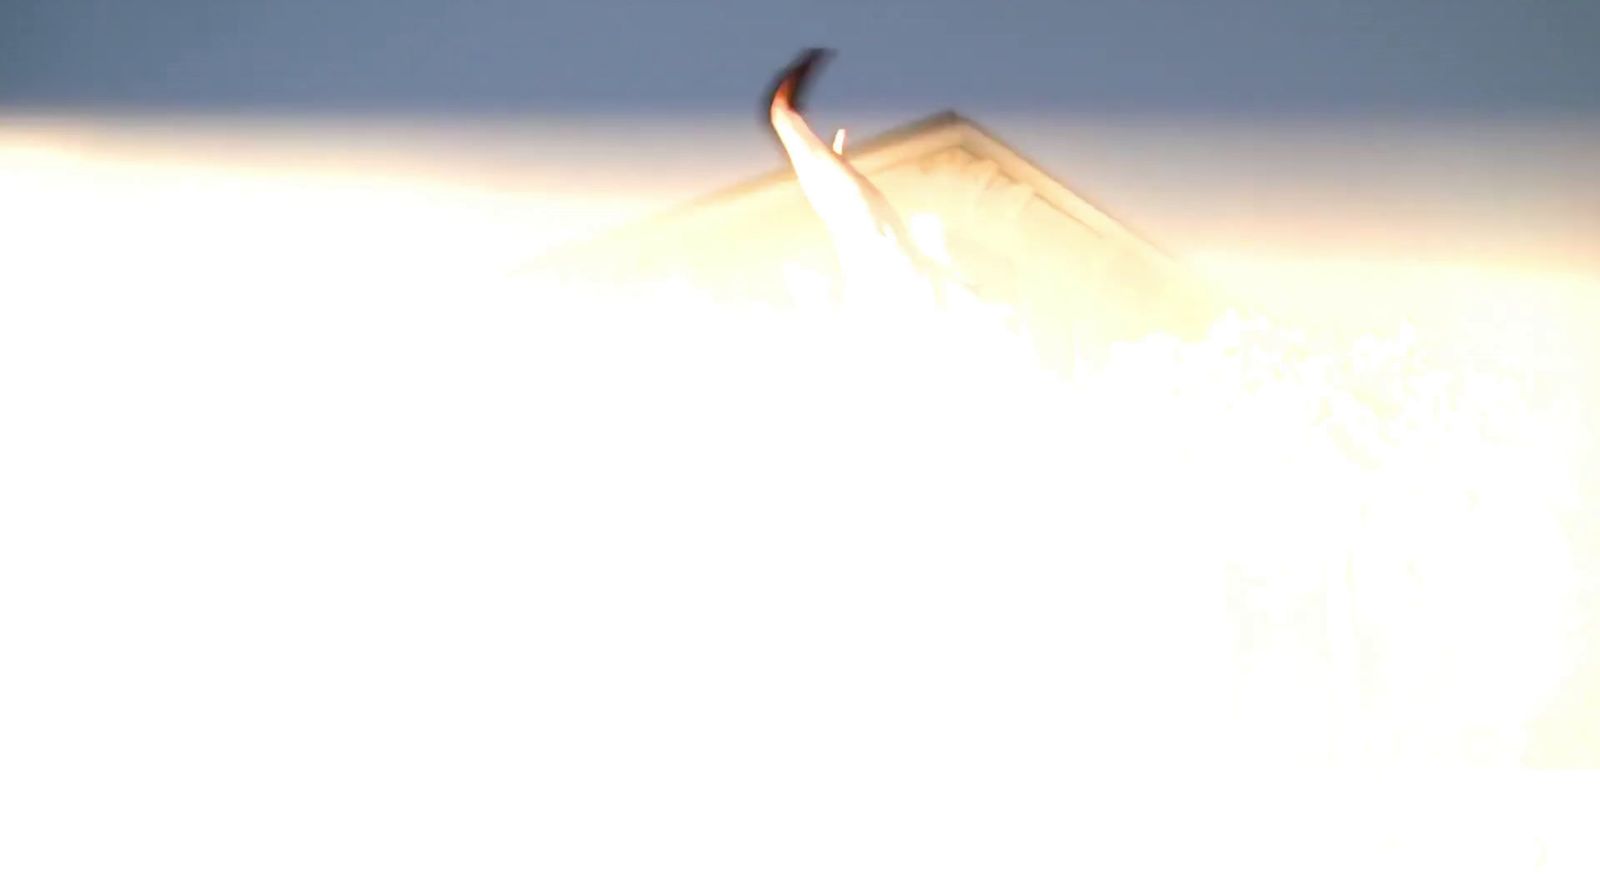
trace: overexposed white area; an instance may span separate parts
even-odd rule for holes
[[[1489,270],[1251,259],[1248,248],[1196,258],[1197,267],[1250,294],[1196,343],[1155,335],[1114,349],[1106,367],[1068,382],[1042,373],[1005,319],[924,311],[895,319],[723,305],[674,282],[611,295],[510,272],[526,259],[523,243],[600,226],[627,200],[555,182],[569,160],[529,158],[529,180],[469,184],[407,168],[328,166],[272,148],[255,161],[160,138],[144,153],[36,132],[0,148],[0,809],[6,889],[965,889],[1224,885],[1243,890],[1457,887],[1587,891],[1600,877],[1592,780],[1520,768],[1539,722],[1562,724],[1570,755],[1595,732],[1581,704],[1549,719],[1564,685],[1592,659],[1594,398],[1583,341],[1566,326],[1594,314],[1592,281]],[[1366,315],[1317,312],[1359,290]]]

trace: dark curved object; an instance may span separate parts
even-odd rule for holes
[[[760,110],[762,122],[768,121],[773,105],[781,103],[798,112],[802,110],[806,91],[812,78],[835,54],[835,50],[815,47],[806,49],[787,67],[775,79]]]

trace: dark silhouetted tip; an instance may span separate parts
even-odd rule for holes
[[[798,57],[778,75],[762,109],[763,116],[768,115],[773,104],[781,101],[798,112],[802,109],[806,89],[812,77],[834,54],[833,50],[825,48],[808,48],[800,53]]]

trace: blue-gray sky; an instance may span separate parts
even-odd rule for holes
[[[1600,113],[1600,3],[1577,0],[1215,0],[1122,0],[990,2],[935,0],[810,0],[784,3],[717,0],[372,0],[243,2],[222,0],[6,0],[0,4],[0,107],[469,112],[616,111],[665,108],[737,111],[749,105],[767,77],[803,44],[834,45],[844,53],[824,86],[833,102],[915,108],[1051,109],[1069,112],[1309,113],[1352,112],[1499,114],[1513,111]]]

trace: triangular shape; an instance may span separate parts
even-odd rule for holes
[[[846,149],[849,162],[875,183],[908,222],[931,215],[939,221],[956,272],[986,300],[1014,305],[1037,334],[1058,349],[1088,341],[1100,344],[1158,329],[1190,333],[1202,314],[1187,279],[1169,256],[969,119],[946,111]],[[833,276],[837,269],[821,226],[800,193],[791,171],[785,167],[548,256],[540,267],[604,275],[619,282],[676,280],[721,297],[783,301],[792,295],[794,271]]]

